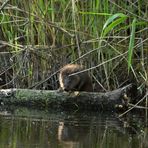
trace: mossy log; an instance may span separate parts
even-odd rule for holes
[[[128,98],[124,96],[127,96],[127,91],[129,94],[131,86],[132,85],[128,85],[128,86],[112,91],[104,93],[92,92],[62,92],[55,90],[43,90],[23,89],[4,89],[0,90],[0,101],[1,105],[12,105],[36,107],[46,108],[53,109],[64,109],[62,110],[69,109],[73,109],[78,110],[82,109],[91,110],[113,110],[121,108],[123,109],[127,107]]]

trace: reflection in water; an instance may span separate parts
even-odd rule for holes
[[[147,143],[148,135],[148,129],[145,125],[144,120],[141,116],[133,115],[120,120],[113,115],[112,114],[102,113],[57,113],[46,111],[29,110],[25,108],[21,108],[13,110],[14,111],[10,113],[9,111],[7,115],[5,110],[0,113],[0,148],[120,148],[144,148],[148,147],[148,141]]]

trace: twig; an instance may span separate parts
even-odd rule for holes
[[[128,103],[129,106],[140,109],[148,109],[148,107],[140,106],[137,105],[136,107],[134,104],[130,103]]]
[[[10,0],[6,0],[2,5],[0,8],[0,11],[2,11],[2,9],[6,6],[9,1]]]
[[[119,119],[121,117],[133,109],[136,108],[137,105],[141,102],[148,96],[148,91],[145,96],[139,101],[131,108],[126,111],[120,115],[119,114]]]

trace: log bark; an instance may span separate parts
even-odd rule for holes
[[[71,109],[78,110],[82,109],[87,110],[108,110],[125,109],[127,106],[128,99],[124,97],[127,96],[127,91],[129,95],[129,93],[132,85],[128,85],[128,86],[112,91],[104,93],[92,92],[61,92],[57,90],[43,90],[23,89],[4,89],[0,90],[0,101],[1,105],[15,105],[31,107],[37,107],[53,109],[60,109],[64,110]]]

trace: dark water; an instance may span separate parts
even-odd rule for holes
[[[1,109],[0,116],[0,148],[148,148],[148,129],[145,114],[130,114],[123,118],[119,119],[116,114],[110,113],[88,113],[84,112],[79,113],[75,112],[60,112],[46,111],[32,110],[25,108],[19,108],[15,109],[11,109],[11,111]]]

